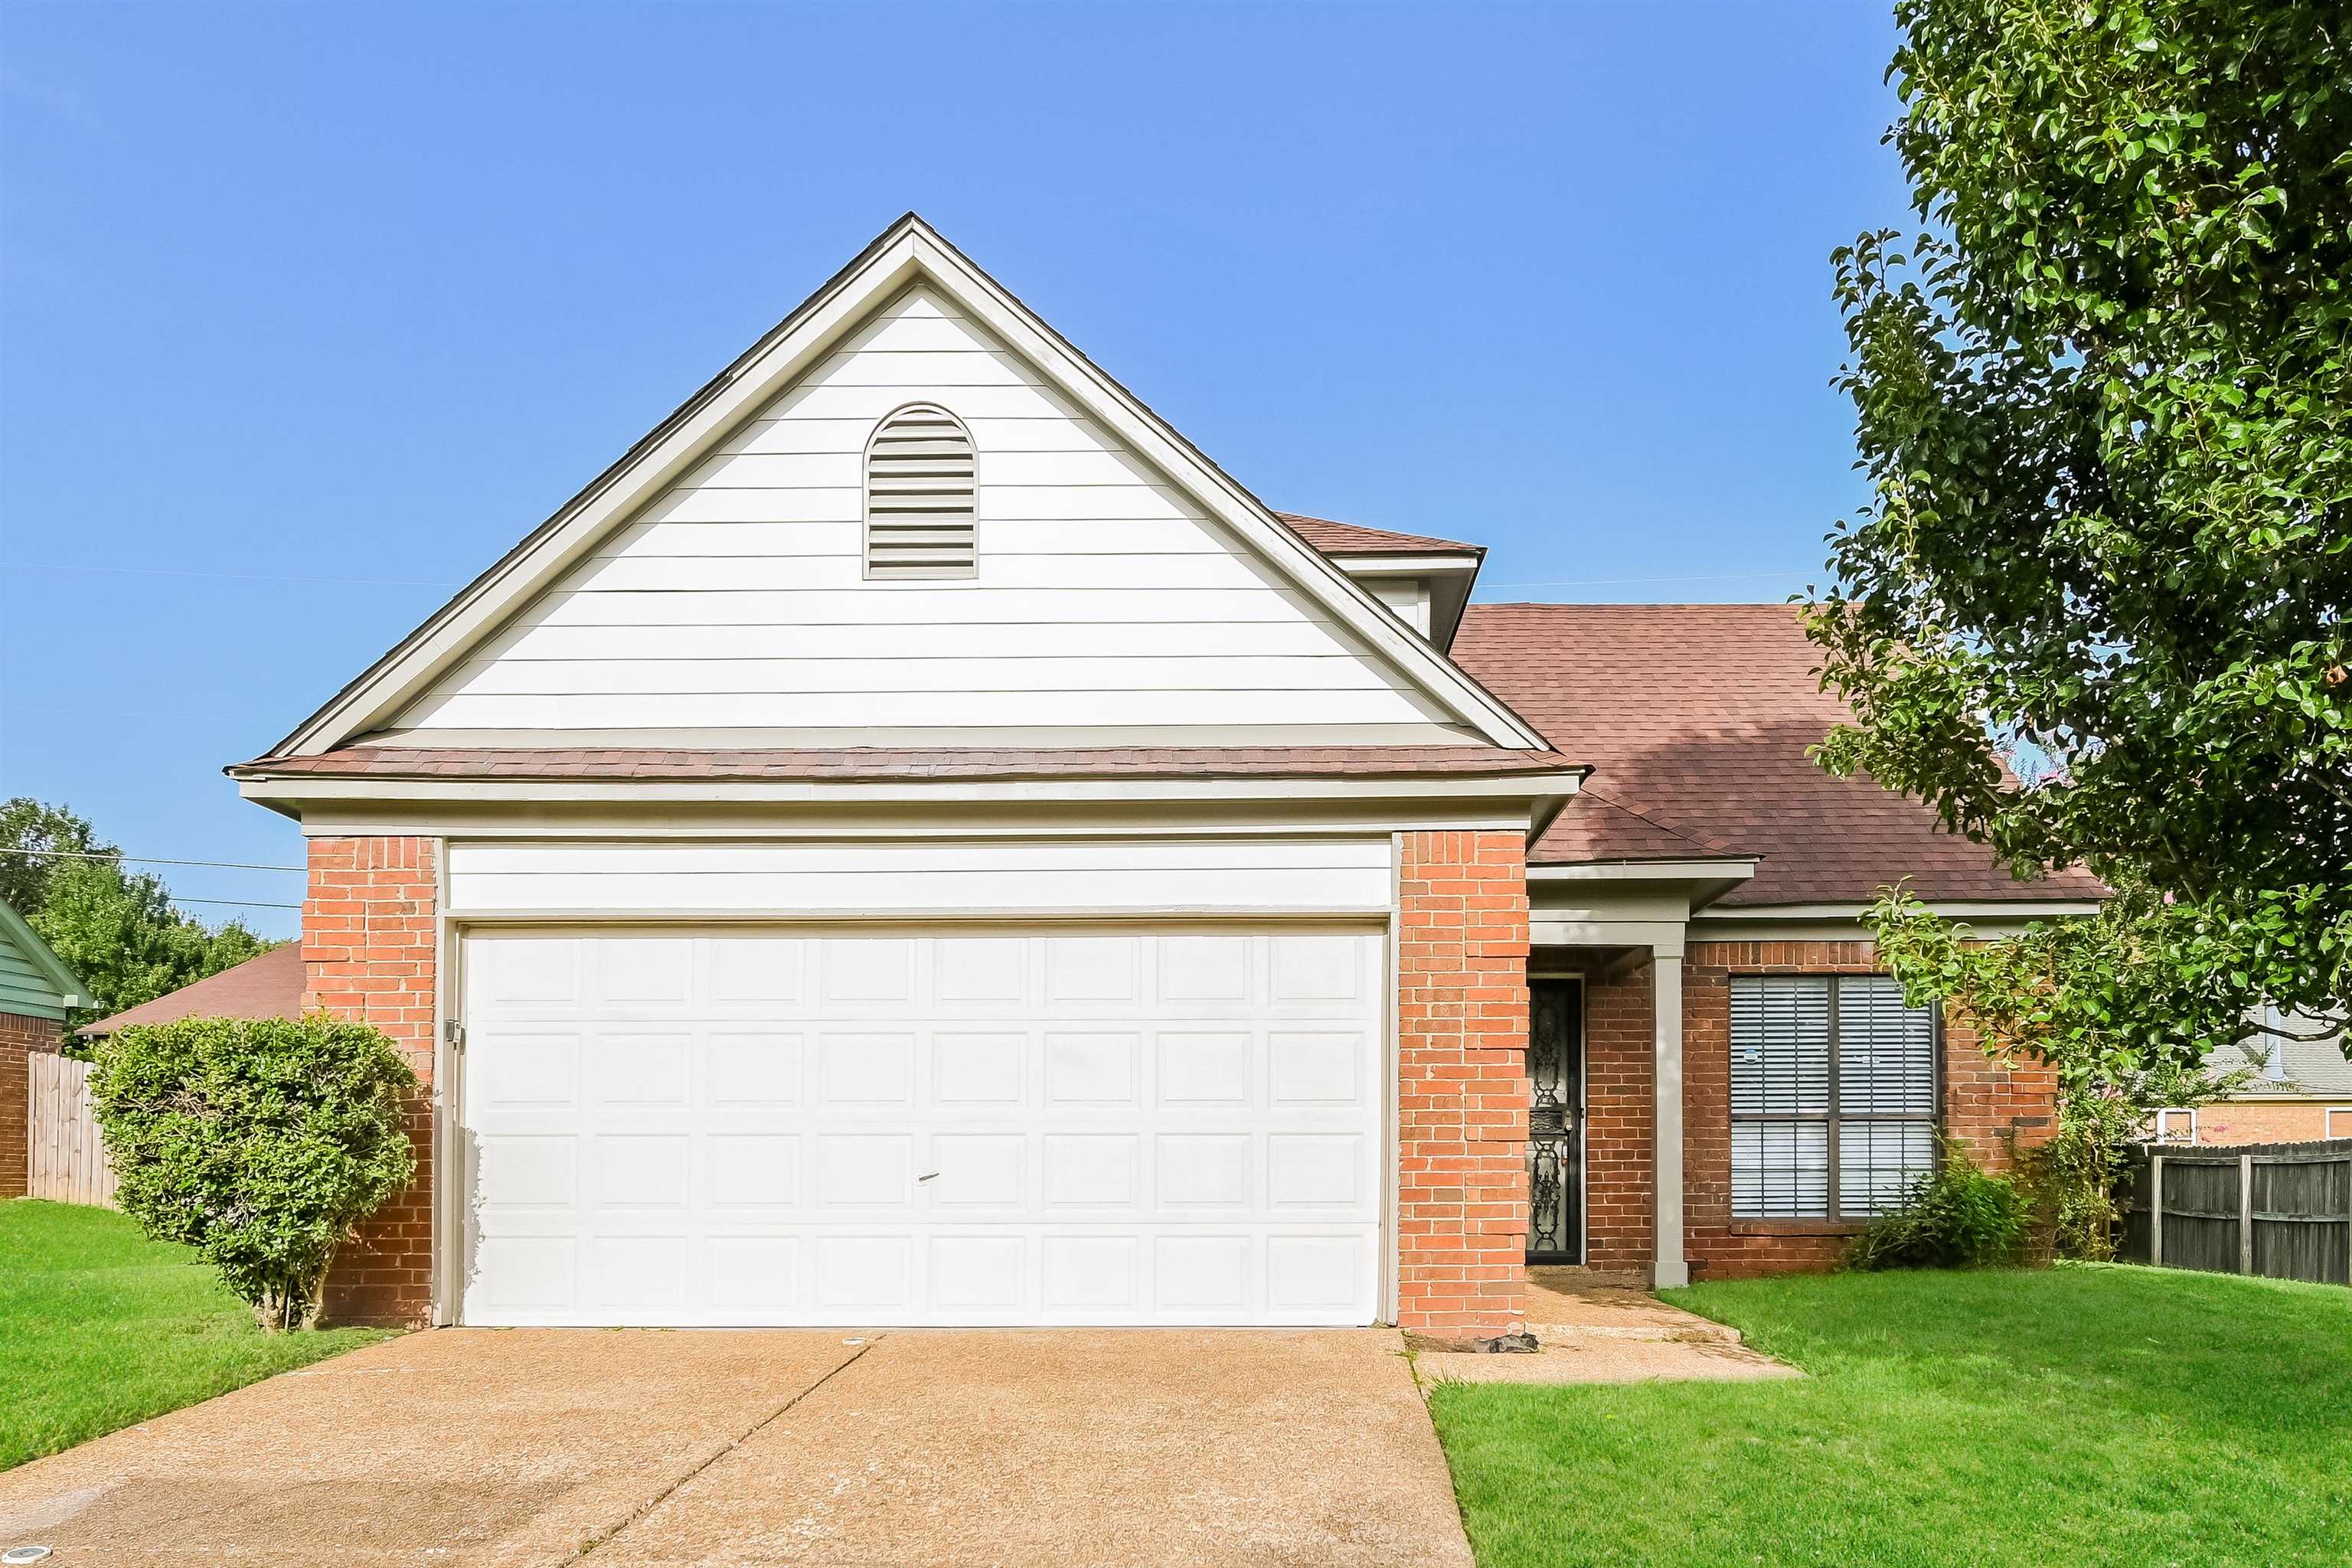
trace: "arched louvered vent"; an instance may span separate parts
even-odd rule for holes
[[[868,447],[866,461],[866,575],[870,578],[964,578],[974,574],[974,453],[969,436],[953,416],[934,405],[918,405],[897,411],[877,428]]]

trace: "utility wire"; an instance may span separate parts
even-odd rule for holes
[[[1500,583],[1490,585],[1498,589],[1523,589],[1659,584],[1665,584],[1774,580],[1804,574],[1808,568],[1725,574]]]
[[[18,848],[0,848],[0,855],[18,855],[96,860],[130,861],[145,864],[249,869],[281,872],[305,872],[309,868],[195,859],[180,859],[127,855],[117,852],[101,853]]]
[[[300,910],[304,906],[299,903],[270,902],[212,899],[183,898],[175,895],[171,897],[170,902],[231,906],[236,907]]]

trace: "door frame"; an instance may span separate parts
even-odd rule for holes
[[[1575,991],[1574,1013],[1579,1059],[1576,1076],[1577,1167],[1575,1178],[1578,1198],[1574,1258],[1570,1266],[1583,1266],[1590,1258],[1590,1146],[1588,1066],[1590,1058],[1587,1016],[1589,993],[1585,973],[1573,970],[1531,970],[1527,976],[1531,990],[1536,984],[1571,984]],[[1527,1265],[1536,1267],[1560,1267],[1559,1257],[1550,1255],[1539,1262],[1530,1253],[1524,1255]],[[1532,1005],[1530,1009],[1530,1037],[1532,1033]],[[1530,1217],[1532,1221],[1532,1190],[1530,1194]],[[1530,1079],[1530,1102],[1532,1106],[1532,1083]]]

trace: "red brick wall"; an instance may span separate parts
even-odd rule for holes
[[[1402,836],[1398,972],[1399,1089],[1398,1258],[1400,1326],[1440,1334],[1494,1334],[1514,1326],[1523,1317],[1527,1203],[1525,1159],[1529,1085],[1526,1069],[1528,923],[1523,843],[1519,834],[1505,831],[1412,833]]]
[[[409,1122],[418,1158],[418,1180],[362,1226],[358,1241],[340,1253],[330,1274],[327,1321],[420,1327],[430,1320],[432,1281],[432,1158],[430,1090],[434,1071],[436,971],[435,845],[429,838],[310,838],[310,885],[302,920],[308,1006],[373,1025],[401,1047],[424,1088],[410,1108]]]
[[[1849,942],[1694,943],[1689,949],[1685,973],[1685,1198],[1686,1250],[1694,1279],[1732,1278],[1834,1267],[1854,1224],[1846,1221],[1732,1221],[1729,1185],[1729,991],[1733,974],[1873,973],[1872,943]],[[2054,1074],[2039,1066],[2011,1067],[1986,1058],[1972,1029],[1948,1018],[1943,1055],[1945,1126],[1988,1169],[2008,1169],[2016,1151],[2048,1137],[2054,1112]]]
[[[1585,1153],[1587,1263],[1593,1269],[1645,1272],[1654,1258],[1654,1099],[1653,970],[1645,953],[1610,966],[1595,956],[1580,953],[1556,963],[1549,953],[1538,966],[1549,973],[1581,973],[1585,994]]]
[[[34,1051],[57,1052],[61,1043],[63,1026],[55,1020],[0,1012],[0,1200],[25,1196],[28,1189],[29,1162],[29,1054]]]
[[[2198,1121],[2198,1142],[2224,1145],[2319,1141],[2326,1136],[2326,1110],[2332,1105],[2341,1109],[2352,1107],[2352,1097],[2331,1101],[2215,1102],[2200,1107]],[[2337,1137],[2352,1136],[2352,1119],[2341,1114],[2335,1119]],[[2172,1131],[2181,1131],[2181,1119],[2174,1118],[2169,1124]]]

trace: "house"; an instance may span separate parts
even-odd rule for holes
[[[2203,1105],[2161,1111],[2150,1130],[2162,1142],[2228,1145],[2352,1139],[2352,1059],[2345,1054],[2341,1035],[2305,1016],[2279,1017],[2274,1009],[2267,1021],[2288,1033],[2256,1038],[2216,1053],[2215,1063],[2228,1069],[2252,1068],[2254,1076],[2230,1097]]]
[[[91,1005],[85,987],[16,910],[0,901],[0,1200],[26,1195],[29,1168],[30,1055],[37,1052],[55,1054],[59,1050],[70,1012]]]
[[[265,1018],[295,1019],[302,1017],[307,973],[299,942],[288,942],[239,963],[110,1016],[81,1026],[75,1032],[81,1039],[95,1042],[131,1026],[163,1024],[191,1017]]]
[[[1897,877],[1983,928],[2088,905],[2088,883],[2015,884],[1912,804],[1816,773],[1803,754],[1831,719],[1792,608],[1475,605],[1475,545],[1274,512],[928,226],[904,217],[544,523],[264,756],[228,770],[247,796],[300,820],[311,867],[302,938],[310,1001],[383,1028],[435,1088],[414,1113],[424,1175],[335,1268],[341,1316],[477,1324],[1396,1324],[1446,1334],[1492,1334],[1518,1321],[1529,1262],[1580,1261],[1661,1281],[1815,1266],[1933,1157],[1939,1125],[1994,1159],[2048,1123],[2049,1081],[2000,1071],[1874,973],[1856,911]]]

